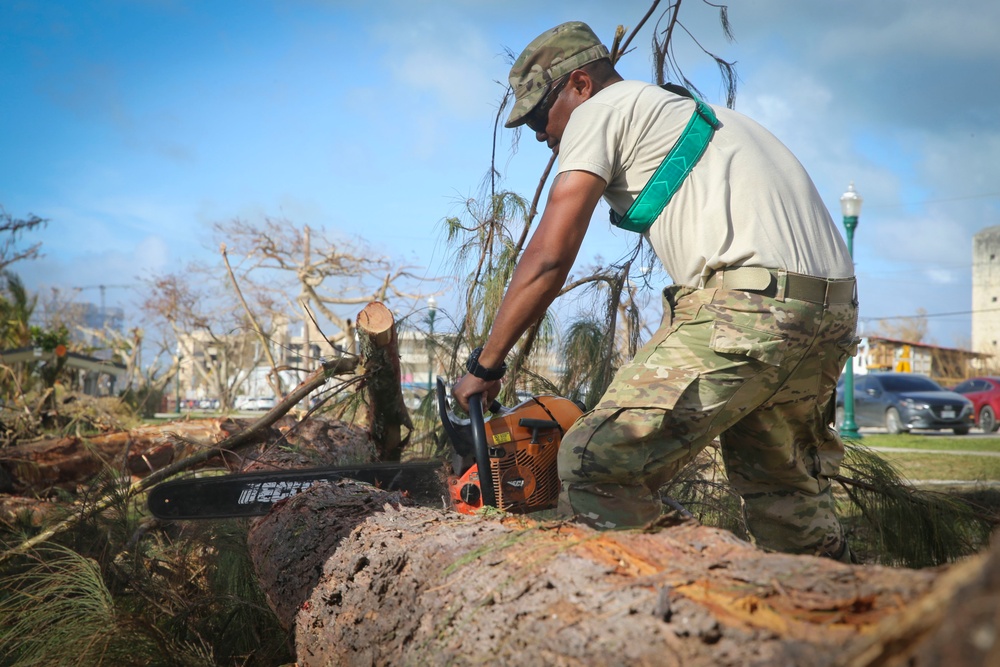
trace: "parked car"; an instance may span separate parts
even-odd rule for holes
[[[854,415],[856,424],[860,427],[884,427],[889,433],[897,434],[916,429],[940,430],[951,429],[957,435],[967,434],[974,423],[973,402],[962,395],[944,388],[926,376],[910,373],[881,372],[854,376]],[[837,388],[836,416],[835,420],[838,427],[844,422],[844,382],[842,377]]]
[[[241,396],[236,399],[234,406],[236,410],[246,411],[263,410],[269,410],[277,405],[274,397],[252,396]]]
[[[967,397],[973,402],[976,425],[985,432],[989,433],[997,431],[1000,426],[998,419],[1000,412],[1000,377],[984,376],[966,380],[955,387],[954,391]]]
[[[274,408],[276,404],[276,399],[273,397],[262,397],[254,397],[252,401],[247,409],[254,410],[261,410],[265,411]]]

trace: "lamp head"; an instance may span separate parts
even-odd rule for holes
[[[843,217],[848,217],[855,218],[859,217],[863,199],[855,190],[853,180],[849,185],[848,189],[840,198],[842,213]]]

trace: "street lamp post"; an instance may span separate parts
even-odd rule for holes
[[[427,301],[428,307],[428,315],[429,333],[427,342],[428,354],[428,390],[433,392],[433,377],[434,373],[433,354],[433,346],[434,324],[436,313],[436,301],[434,297],[430,296]]]
[[[855,420],[854,379],[853,369],[854,363],[853,357],[848,357],[845,369],[844,394],[844,418],[839,431],[842,437],[853,439],[862,439]],[[846,238],[849,254],[853,263],[853,239],[858,220],[863,199],[855,190],[853,180],[849,185],[848,190],[840,198],[844,226],[846,230]]]

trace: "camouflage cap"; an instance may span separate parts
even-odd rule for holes
[[[508,129],[524,124],[524,117],[542,100],[551,83],[586,64],[609,56],[609,52],[589,26],[582,22],[574,21],[561,24],[537,37],[524,49],[510,70],[509,81],[515,95],[514,106],[505,124]]]

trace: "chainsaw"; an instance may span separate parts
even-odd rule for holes
[[[434,502],[440,495],[442,473],[446,473],[447,496],[455,510],[469,515],[487,506],[514,513],[527,513],[555,507],[560,487],[557,469],[557,453],[564,433],[583,412],[582,407],[569,399],[547,395],[535,396],[509,409],[494,401],[489,410],[491,417],[486,420],[480,396],[470,397],[468,419],[458,418],[449,408],[444,380],[437,378],[436,395],[439,416],[452,449],[450,472],[442,461],[414,461],[394,463],[377,463],[272,472],[266,471],[180,479],[164,482],[150,489],[147,504],[154,517],[173,520],[235,518],[267,514],[275,503],[306,490],[317,483],[348,479],[365,482],[386,490],[405,492],[419,502]]]
[[[560,489],[557,467],[557,454],[563,435],[583,412],[580,405],[566,398],[545,395],[533,397],[510,409],[506,409],[495,402],[491,407],[492,417],[488,420],[484,419],[480,396],[469,397],[469,420],[461,420],[448,410],[444,382],[438,377],[437,398],[442,424],[454,450],[452,466],[454,473],[448,480],[451,502],[458,512],[470,514],[486,506],[514,513],[528,513],[551,508],[556,505]]]

